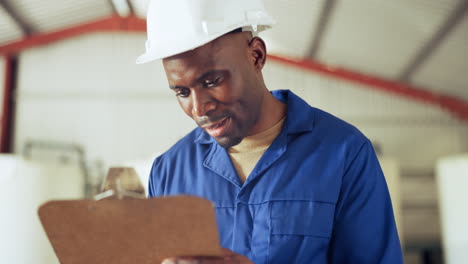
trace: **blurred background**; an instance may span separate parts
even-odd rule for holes
[[[290,89],[314,106],[329,112],[356,126],[371,139],[377,151],[390,188],[406,263],[468,263],[468,143],[468,0],[359,0],[265,0],[265,4],[278,23],[273,29],[262,34],[270,54],[264,74],[269,90]],[[98,191],[108,168],[112,166],[134,166],[145,186],[152,160],[195,127],[193,121],[184,115],[168,86],[160,61],[137,66],[134,59],[144,51],[147,0],[0,0],[0,151],[0,263],[58,263],[36,216],[37,207],[46,200],[90,198]]]

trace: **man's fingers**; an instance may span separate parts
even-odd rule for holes
[[[168,258],[163,261],[162,264],[219,264],[250,264],[252,263],[249,259],[230,250],[222,247],[222,252],[223,256],[221,257],[206,256],[194,257],[193,256],[187,257],[180,257]]]
[[[166,259],[161,263],[164,264],[210,264],[233,263],[228,260],[225,259],[225,257],[179,257],[175,258],[172,258]]]
[[[164,264],[251,264],[252,262],[245,257],[235,254],[234,255],[230,254],[229,256],[219,257],[184,257],[170,258],[166,259],[161,263]]]
[[[164,264],[201,264],[201,263],[198,259],[194,258],[190,258],[186,257],[187,258],[170,258],[166,259],[161,263]]]

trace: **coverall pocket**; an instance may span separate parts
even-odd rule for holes
[[[332,230],[335,204],[329,203],[319,202],[311,201],[277,201],[272,202],[271,213],[271,235],[300,235],[324,237],[329,238],[331,235]]]
[[[326,254],[332,232],[335,206],[333,203],[303,200],[284,200],[271,202],[270,213],[270,234],[268,263],[317,263],[322,263],[321,260],[326,260]]]

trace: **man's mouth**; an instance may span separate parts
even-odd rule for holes
[[[216,122],[208,124],[208,125],[202,127],[210,136],[215,137],[219,137],[226,133],[231,123],[231,119],[230,117],[226,117]]]

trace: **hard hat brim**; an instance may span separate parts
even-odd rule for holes
[[[214,35],[206,38],[196,43],[193,43],[192,41],[191,45],[184,46],[179,48],[180,49],[171,49],[170,51],[166,51],[161,48],[162,49],[153,50],[153,52],[150,51],[143,54],[137,58],[136,63],[138,64],[142,64],[156,60],[162,59],[177,55],[200,47],[226,34],[224,33],[219,33],[221,34]]]

